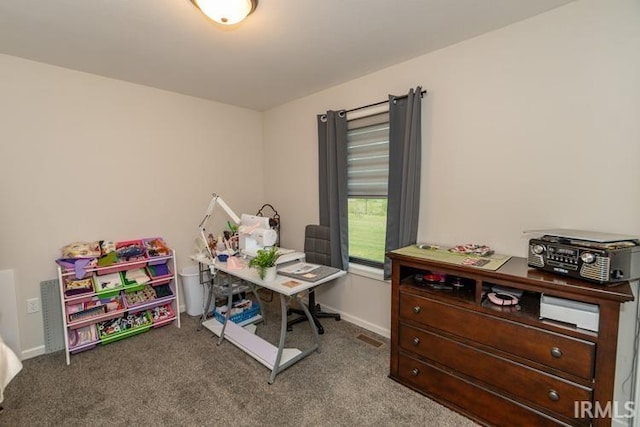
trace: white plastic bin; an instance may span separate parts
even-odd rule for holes
[[[179,275],[185,299],[186,311],[189,316],[201,316],[203,312],[203,308],[207,292],[204,286],[200,284],[199,273],[199,267],[197,265],[185,267],[179,271]]]

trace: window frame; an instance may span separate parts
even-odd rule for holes
[[[386,116],[386,120],[378,124],[387,123],[387,130],[390,124],[388,104],[378,108],[374,111],[360,112],[354,118],[350,113],[347,118],[347,122],[363,119],[372,118],[375,116]],[[361,257],[349,255],[349,262],[354,264],[382,270],[384,267],[384,245],[383,247],[383,261],[378,261]],[[384,195],[377,194],[365,195],[352,195],[348,192],[347,196],[348,200],[355,199],[368,199],[366,198],[385,199],[388,207],[388,187]],[[349,147],[351,141],[349,139],[349,130],[360,129],[372,125],[366,125],[364,126],[352,129],[348,129],[347,138],[347,146]],[[386,224],[387,212],[385,212],[385,239],[383,243],[386,247]],[[388,170],[389,164],[387,155],[386,167],[387,171],[387,181],[388,179]],[[389,134],[387,131],[387,152],[388,154]],[[349,243],[348,251],[351,252],[351,247],[352,243],[350,238]],[[349,176],[349,166],[347,166],[347,176]]]

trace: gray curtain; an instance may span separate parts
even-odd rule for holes
[[[387,219],[385,253],[386,252],[416,243],[417,236],[420,194],[421,154],[421,88],[419,85],[415,90],[411,89],[407,96],[389,96],[389,119],[390,123],[389,148],[389,171]],[[384,278],[388,280],[391,276],[391,261],[385,257],[384,272]]]
[[[325,114],[318,115],[319,165],[319,219],[320,225],[330,226],[331,266],[344,270],[348,269],[349,258],[348,253],[348,218],[347,205],[348,201],[347,172],[347,120],[345,111],[329,111]]]

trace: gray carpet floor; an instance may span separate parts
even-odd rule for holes
[[[247,426],[474,426],[473,422],[388,378],[389,366],[389,341],[347,322],[323,319],[325,334],[320,336],[321,352],[313,354],[278,375],[274,384],[268,385],[269,370],[227,341],[218,346],[208,329],[198,330],[198,320],[183,313],[181,329],[170,325],[71,356],[71,364],[66,366],[64,352],[57,352],[24,361],[24,368],[5,390],[4,410],[0,414],[0,426],[125,426],[137,424],[151,425],[210,426],[232,425]],[[258,326],[258,334],[275,343],[280,327],[279,303],[276,297],[273,302],[264,304],[268,324]],[[309,326],[303,323],[294,326],[294,330],[287,335],[287,346],[304,346],[311,342]],[[358,338],[362,334],[383,344],[377,347]]]

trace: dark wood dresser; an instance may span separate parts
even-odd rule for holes
[[[603,409],[613,398],[620,304],[634,299],[629,282],[610,287],[571,279],[529,268],[524,258],[513,257],[496,271],[431,261],[392,252],[388,254],[392,261],[392,297],[390,377],[403,384],[482,424],[503,426],[526,425],[611,425],[611,419],[603,417],[590,418],[589,414],[594,413],[596,401]],[[597,305],[599,309],[599,332],[594,332],[565,323],[540,319],[540,299],[542,294]],[[500,307],[483,298],[483,290],[496,285],[524,290],[518,308]],[[416,280],[416,275],[438,272],[446,275],[448,283],[456,279],[457,287],[452,290],[436,290]]]

